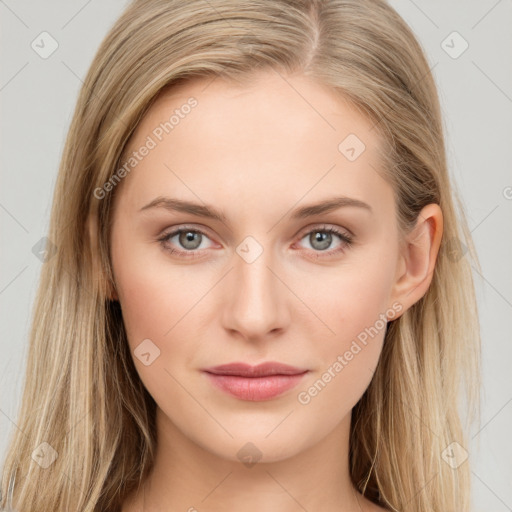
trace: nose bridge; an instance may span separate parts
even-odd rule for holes
[[[239,245],[234,256],[234,270],[231,277],[229,292],[232,298],[227,305],[224,318],[226,328],[237,330],[247,338],[257,338],[283,326],[285,321],[283,314],[285,310],[285,300],[283,288],[274,274],[274,264],[273,251],[269,248],[264,248],[254,237],[247,237]]]

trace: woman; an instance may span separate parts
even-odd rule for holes
[[[468,511],[470,501],[466,430],[459,415],[460,384],[465,384],[469,420],[477,409],[479,382],[479,329],[470,262],[478,263],[464,214],[447,172],[441,116],[435,84],[422,49],[403,20],[384,0],[137,1],[131,3],[101,45],[82,88],[67,140],[56,187],[48,238],[55,247],[43,268],[33,323],[23,401],[3,470],[1,506],[23,511],[280,510],[368,511]]]

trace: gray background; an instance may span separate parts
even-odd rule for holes
[[[450,171],[463,199],[483,270],[482,275],[475,271],[482,329],[484,382],[481,425],[474,428],[469,449],[473,477],[475,510],[489,512],[512,511],[512,443],[510,437],[512,418],[512,383],[510,368],[512,346],[510,333],[512,313],[512,137],[512,0],[449,1],[392,0],[391,4],[407,21],[426,50],[439,89],[444,116]],[[123,0],[46,0],[42,2],[22,0],[0,0],[2,64],[0,70],[1,140],[0,228],[2,237],[0,259],[0,462],[4,456],[20,399],[27,345],[27,336],[36,288],[42,263],[32,252],[33,246],[46,234],[53,189],[64,141],[82,80],[102,39],[127,2]],[[32,41],[42,46],[40,34],[46,30],[59,44],[53,55],[43,58],[31,47]],[[448,35],[456,30],[469,45],[465,52],[454,58],[463,48],[463,41]],[[45,51],[49,51],[51,41],[46,38]]]

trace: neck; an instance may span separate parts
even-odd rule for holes
[[[286,512],[295,512],[299,510],[322,510],[326,512],[362,512],[362,508],[350,478],[348,462],[350,419],[350,414],[329,434],[318,443],[285,459],[281,459],[276,454],[276,461],[250,463],[250,455],[257,459],[255,446],[241,441],[243,460],[223,458],[200,446],[184,435],[165,415],[161,410],[157,409],[158,446],[154,466],[144,488],[145,499],[139,510],[150,512],[158,510],[184,510],[191,512],[206,510],[210,512],[226,512],[242,510],[252,512],[264,510]]]

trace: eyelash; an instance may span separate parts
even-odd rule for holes
[[[312,251],[318,254],[316,258],[331,257],[345,251],[345,249],[350,248],[353,242],[353,237],[333,227],[321,226],[317,226],[301,235],[298,241],[300,241],[312,233],[319,232],[333,234],[338,236],[342,243],[340,247],[334,250],[318,251]],[[177,249],[167,247],[168,240],[183,232],[191,232],[202,235],[209,238],[205,232],[196,228],[191,228],[184,226],[162,236],[158,240],[164,249],[172,254],[175,254],[181,257],[193,259],[193,258],[201,257],[196,254],[201,251],[199,250],[184,251]]]

